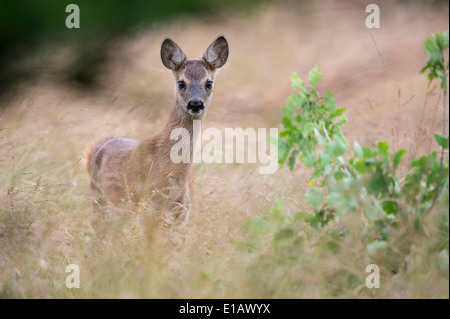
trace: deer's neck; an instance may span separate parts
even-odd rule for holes
[[[141,142],[133,153],[132,160],[131,170],[128,177],[132,184],[136,185],[134,190],[136,198],[139,198],[148,192],[148,187],[156,188],[170,193],[165,194],[171,198],[181,202],[183,200],[186,189],[186,184],[189,180],[192,173],[193,146],[200,130],[194,129],[194,125],[192,117],[187,114],[176,106],[172,111],[166,124],[163,130],[154,136]],[[179,145],[174,145],[181,142],[189,146],[189,161],[185,162],[181,161],[177,162],[171,159],[171,151],[174,147],[179,150]],[[180,139],[179,131],[184,131],[185,135],[182,142]],[[173,141],[170,134],[177,129],[182,129],[174,132]]]
[[[180,143],[180,138],[185,139],[184,133],[187,132],[189,136],[189,157],[190,159],[189,164],[192,163],[194,146],[199,134],[199,130],[194,129],[194,119],[182,110],[177,106],[172,110],[172,111],[162,133],[162,142],[164,146],[162,151],[164,152],[166,158],[170,158],[170,152],[172,148],[175,144]],[[174,140],[170,139],[173,131],[174,133]],[[202,121],[203,117],[200,117],[195,119]],[[182,129],[175,132],[176,129]]]

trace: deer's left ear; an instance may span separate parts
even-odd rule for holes
[[[186,59],[185,55],[176,43],[169,39],[165,39],[162,44],[161,49],[161,58],[163,63],[167,68],[171,70],[175,70],[179,68],[184,62]]]
[[[227,40],[222,36],[218,37],[208,48],[204,54],[203,58],[213,69],[217,69],[222,67],[226,63],[228,56],[229,52],[229,48]]]

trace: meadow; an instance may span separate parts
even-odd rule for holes
[[[82,90],[67,85],[56,71],[74,58],[70,45],[41,49],[36,55],[45,72],[34,82],[19,85],[13,98],[3,100],[0,109],[0,298],[449,298],[448,195],[448,176],[446,192],[419,230],[408,221],[401,225],[394,236],[384,242],[390,249],[369,246],[360,214],[347,214],[331,222],[329,227],[315,228],[309,223],[295,220],[298,212],[314,211],[304,194],[310,189],[311,170],[297,161],[291,171],[286,164],[273,174],[261,176],[258,164],[194,164],[194,192],[189,222],[178,227],[168,227],[157,219],[145,203],[116,222],[103,237],[97,237],[91,223],[92,204],[88,176],[84,166],[84,151],[97,139],[110,136],[127,136],[143,139],[157,132],[165,122],[173,105],[173,78],[160,61],[160,45],[167,36],[180,45],[188,57],[198,57],[218,35],[226,35],[230,45],[230,58],[217,77],[214,94],[203,128],[280,128],[282,117],[280,109],[292,92],[290,76],[294,71],[304,80],[317,64],[323,75],[316,89],[323,95],[328,89],[333,93],[339,107],[346,107],[347,123],[341,128],[349,142],[374,147],[381,141],[389,143],[391,155],[402,149],[407,150],[396,172],[401,177],[412,171],[409,162],[439,149],[433,135],[442,131],[442,105],[442,91],[437,80],[429,83],[426,74],[419,74],[427,59],[423,43],[431,34],[448,28],[448,4],[438,4],[383,2],[380,29],[366,29],[364,3],[357,1],[341,2],[325,1],[312,5],[274,2],[261,5],[249,12],[225,12],[209,19],[187,17],[168,22],[159,22],[110,44],[108,62],[101,71],[99,87],[94,90]],[[367,289],[365,266],[374,263],[381,265],[380,289]],[[66,267],[69,263],[80,266],[80,289],[66,288]],[[276,237],[290,232],[295,233],[285,241]],[[331,227],[338,230],[339,238],[330,233]]]

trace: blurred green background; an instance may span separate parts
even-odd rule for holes
[[[67,74],[66,78],[84,88],[95,88],[95,75],[97,70],[106,60],[106,44],[115,38],[128,34],[152,24],[187,16],[202,19],[214,18],[227,12],[231,14],[235,10],[247,10],[265,0],[182,0],[160,1],[137,0],[133,1],[105,0],[82,0],[72,1],[50,0],[34,1],[26,0],[0,1],[0,94],[4,93],[15,87],[22,80],[33,80],[40,72],[40,66],[33,57],[39,54],[39,50],[45,47],[47,51],[52,45],[63,45],[70,42],[78,57],[67,70],[61,70]],[[80,9],[80,29],[68,29],[65,24],[66,18],[70,13],[66,13],[66,6],[72,3],[77,4]]]

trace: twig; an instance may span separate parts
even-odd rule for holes
[[[369,33],[372,40],[374,44],[375,48],[380,60],[383,67],[384,67],[384,63],[383,59],[379,50],[376,42],[373,36],[371,31],[369,29]]]

